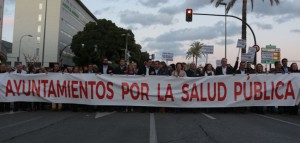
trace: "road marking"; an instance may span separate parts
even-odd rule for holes
[[[150,143],[157,143],[157,136],[156,131],[155,120],[154,113],[150,113]]]
[[[16,126],[29,122],[37,120],[42,118],[42,116],[34,118],[27,120],[23,121],[8,125],[1,127],[0,126],[0,130],[7,128],[8,128]]]
[[[293,123],[288,121],[286,121],[279,119],[267,116],[258,114],[255,115],[259,116],[270,119],[281,122],[292,125],[299,127],[300,127],[300,124]]]
[[[215,120],[216,118],[210,115],[203,113],[201,114],[203,115],[210,119]]]
[[[20,111],[16,112],[9,112],[1,114],[0,115],[0,116],[5,115],[9,115],[21,113],[26,112],[24,111]]]
[[[109,115],[116,113],[117,112],[102,112],[104,113],[97,112],[95,116],[95,119]]]

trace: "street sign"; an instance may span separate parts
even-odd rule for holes
[[[269,49],[276,49],[276,45],[273,45],[269,44],[271,45],[266,45],[266,48]]]
[[[280,48],[262,48],[261,51],[261,63],[268,64],[273,64],[277,61],[280,61],[281,57]]]
[[[201,53],[204,54],[213,54],[214,52],[214,46],[212,45],[203,45],[201,49]]]
[[[256,52],[259,52],[260,51],[260,47],[257,45],[255,45],[252,47],[256,48]]]
[[[242,39],[238,39],[237,46],[237,48],[245,48],[246,46],[246,40]]]
[[[173,61],[174,54],[172,53],[162,53],[162,59],[168,61]]]

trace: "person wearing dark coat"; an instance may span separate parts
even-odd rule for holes
[[[113,74],[113,68],[112,67],[108,65],[108,60],[109,59],[105,58],[104,57],[103,62],[99,69],[99,73],[102,74]]]
[[[115,67],[114,74],[117,74],[122,75],[126,74],[127,70],[127,68],[125,64],[125,60],[124,59],[120,59],[119,64],[119,65],[116,69]]]
[[[216,70],[216,75],[224,75],[233,74],[234,70],[232,67],[227,64],[227,59],[226,58],[222,58],[221,62],[221,66],[217,67]]]
[[[138,75],[156,75],[155,72],[155,70],[152,66],[151,68],[152,61],[153,60],[149,59],[147,60],[145,65],[140,67],[138,71]]]

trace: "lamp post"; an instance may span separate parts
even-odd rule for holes
[[[44,62],[45,48],[46,35],[46,31],[47,17],[47,8],[48,0],[45,0],[45,11],[44,18],[45,16],[44,21],[44,26],[43,41],[43,46],[42,57],[42,61],[41,65],[44,66]]]
[[[125,55],[125,59],[128,65],[129,61],[129,58],[127,57],[128,47],[128,36],[132,36],[128,33],[126,34],[122,34],[122,36],[126,36],[126,42]]]
[[[25,37],[34,37],[31,35],[25,35],[21,36],[19,44],[19,50],[17,60],[17,62],[20,62],[20,52],[22,39]]]
[[[225,16],[225,58],[227,58],[227,16]],[[225,15],[227,15],[226,11],[227,5],[227,3],[223,2],[222,2],[218,4],[223,5],[224,5],[225,9]]]

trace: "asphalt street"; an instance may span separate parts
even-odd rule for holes
[[[38,111],[36,112],[28,112],[0,113],[0,143],[64,143],[68,142],[73,143],[161,143],[247,143],[255,142],[289,143],[300,143],[300,116],[294,115],[262,114],[246,113],[242,114],[234,113],[141,113],[98,112],[89,113],[87,112],[62,112]]]

